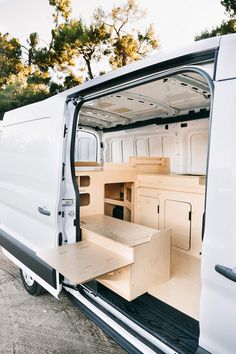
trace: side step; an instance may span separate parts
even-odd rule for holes
[[[127,301],[121,297],[97,282],[93,281],[83,285],[99,298],[118,311],[124,316],[142,328],[154,337],[179,354],[194,354],[198,348],[199,330],[199,323],[192,318],[150,295],[147,293],[130,302]]]

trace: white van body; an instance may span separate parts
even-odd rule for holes
[[[236,284],[236,240],[235,236],[236,224],[235,212],[236,198],[235,182],[236,174],[235,158],[236,154],[236,34],[202,41],[175,53],[153,56],[95,79],[43,101],[5,113],[0,133],[0,243],[6,255],[36,282],[57,298],[63,286],[77,301],[83,311],[130,352],[155,353],[216,353],[233,354],[236,350]],[[133,286],[138,295],[124,294],[111,285],[110,277],[115,276],[117,269],[134,270],[136,259],[131,261],[131,249],[144,249],[134,257],[140,257],[139,280],[150,276],[140,261],[152,262],[156,255],[148,258],[157,244],[164,248],[156,263],[163,273],[158,279],[164,284],[155,291],[147,288],[150,304],[156,298],[170,305],[169,314],[173,311],[176,317],[200,326],[200,336],[196,340],[197,346],[178,346],[181,338],[177,331],[169,342],[162,324],[154,334],[155,313],[149,323],[140,321],[144,313],[137,318],[132,317],[132,308],[145,291],[138,289],[137,279]],[[116,265],[100,272],[98,276],[79,274],[79,269],[75,269],[75,274],[68,276],[76,262],[72,253],[70,267],[64,273],[65,263],[60,263],[63,256],[62,250],[81,246],[90,247],[92,243],[96,251],[106,243],[99,233],[84,226],[88,220],[95,220],[97,214],[105,214],[106,225],[103,230],[104,235],[112,222],[119,228],[135,228],[138,223],[141,232],[158,233],[160,241],[154,236],[137,243],[135,238],[118,244],[116,250],[113,243],[117,230],[107,243],[106,252],[120,252],[120,257],[115,258]],[[192,261],[191,265],[184,270],[187,279],[196,262],[201,270],[200,283],[190,288],[190,275],[183,291],[185,299],[174,293],[168,280],[174,278],[174,268],[168,268],[171,262],[170,247],[178,254]],[[187,215],[190,223],[180,227],[190,227],[187,240],[173,230],[171,242],[169,230],[182,218],[182,214]],[[108,180],[119,171],[121,177],[115,180],[113,186],[106,189],[108,182],[86,192],[87,187],[94,177],[96,184],[104,174]],[[145,209],[158,200],[158,224]],[[121,187],[115,208],[111,195],[119,183]],[[199,292],[199,308],[194,307],[194,292]],[[129,315],[124,312],[122,301],[131,308]],[[93,279],[96,284],[96,290],[85,282]],[[131,190],[134,195],[132,200],[125,196]],[[156,242],[147,252],[148,242]],[[105,185],[105,203],[99,194],[104,192]],[[81,247],[77,257],[83,259]],[[115,306],[115,301],[120,301],[120,308]],[[99,285],[104,293],[100,297]],[[77,186],[78,179],[84,183]],[[115,221],[113,217],[126,220]],[[154,99],[154,91],[159,95]]]

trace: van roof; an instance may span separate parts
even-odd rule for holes
[[[168,63],[172,66],[176,66],[172,63],[177,59],[183,59],[179,61],[179,65],[185,65],[185,59],[188,59],[189,62],[195,58],[195,63],[210,59],[210,53],[213,53],[218,48],[219,48],[221,37],[219,36],[195,42],[192,44],[174,51],[166,51],[160,52],[138,61],[117,69],[108,73],[95,78],[80,85],[74,87],[60,94],[71,97],[76,97],[83,93],[87,92],[91,87],[95,88],[109,81],[113,81],[135,72],[139,72],[144,69],[148,71],[148,69],[154,66],[156,67],[160,66],[163,71],[162,63]],[[234,36],[233,34],[228,36]]]
[[[38,102],[12,110],[6,113],[4,117],[4,121],[3,125],[10,123],[21,121],[21,117],[22,113],[26,117],[22,119],[33,119],[32,114],[34,111],[38,115],[44,111],[48,113],[51,102],[55,106],[58,101],[60,102],[60,107],[67,98],[74,98],[88,94],[101,89],[108,88],[120,83],[124,83],[126,76],[129,80],[133,80],[147,74],[165,70],[170,68],[187,65],[188,64],[196,64],[212,61],[214,60],[216,51],[219,48],[222,37],[231,37],[230,40],[235,41],[236,37],[236,34],[230,34],[230,35],[215,37],[195,42],[192,44],[174,51],[164,51],[154,55],[152,55],[144,59],[95,78],[80,85],[74,87],[42,101]],[[15,116],[16,109],[20,113],[18,117]],[[43,101],[46,104],[42,104]]]

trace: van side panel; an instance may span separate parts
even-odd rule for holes
[[[206,174],[206,166],[208,139],[208,127],[209,119],[206,118],[195,121],[189,121],[184,123],[177,123],[173,125],[160,125],[140,128],[132,130],[128,133],[124,131],[109,133],[105,133],[103,137],[105,144],[105,162],[118,163],[127,163],[132,156],[147,156],[145,157],[160,156],[170,158],[170,168],[172,173],[193,174]]]
[[[202,282],[201,303],[200,326],[200,346],[212,353],[219,354],[230,354],[235,353],[236,343],[235,331],[236,327],[236,283],[219,274],[215,269],[216,264],[231,268],[236,267],[236,134],[236,79],[232,79],[215,83],[215,94],[212,115],[212,124],[210,144],[209,166],[207,188],[205,231],[202,256]]]
[[[227,79],[236,78],[236,64],[235,66],[236,58],[236,34],[232,34],[228,36],[224,36],[220,38],[220,47],[218,56],[217,65],[216,80],[218,81]]]
[[[57,244],[58,229],[57,224],[57,212],[62,174],[62,165],[63,121],[63,104],[60,105],[61,110],[58,115],[58,105],[55,114],[49,109],[50,115],[46,116],[46,112],[40,116],[40,107],[46,104],[50,105],[50,100],[46,100],[41,106],[38,104],[37,116],[34,107],[30,116],[30,106],[26,107],[26,113],[22,109],[11,112],[10,119],[5,119],[0,146],[0,228],[31,249],[35,251],[46,248],[55,247]],[[39,212],[39,208],[46,210],[49,215],[45,215]],[[55,104],[52,99],[51,105]]]

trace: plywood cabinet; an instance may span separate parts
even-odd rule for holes
[[[133,196],[134,182],[126,182],[124,183],[113,183],[105,184],[104,189],[105,189],[104,196],[105,194],[104,205],[104,215],[115,217],[127,221],[133,222]]]
[[[199,176],[167,175],[138,175],[135,187],[135,209],[134,222],[151,227],[155,227],[161,230],[168,229],[172,229],[172,246],[181,251],[186,252],[190,255],[197,256],[201,256],[202,241],[201,237],[202,233],[202,219],[204,211],[205,189],[203,177]]]
[[[192,207],[190,203],[180,201],[172,200],[165,200],[164,221],[164,227],[172,229],[172,245],[185,250],[190,250],[191,224],[191,217]]]
[[[104,213],[109,216],[112,216],[115,208],[116,208],[124,220],[134,222],[134,216],[133,208],[134,202],[134,192],[133,188],[138,174],[160,173],[165,174],[169,173],[169,159],[161,157],[131,157],[128,163],[105,163],[102,166],[95,162],[87,161],[89,162],[83,161],[75,162],[76,174],[79,191],[84,202],[81,206],[80,213],[81,216]],[[89,194],[83,198],[82,194]]]
[[[159,213],[160,203],[159,198],[142,195],[138,195],[137,198],[136,218],[136,222],[139,224],[147,226],[153,228],[159,228]]]

